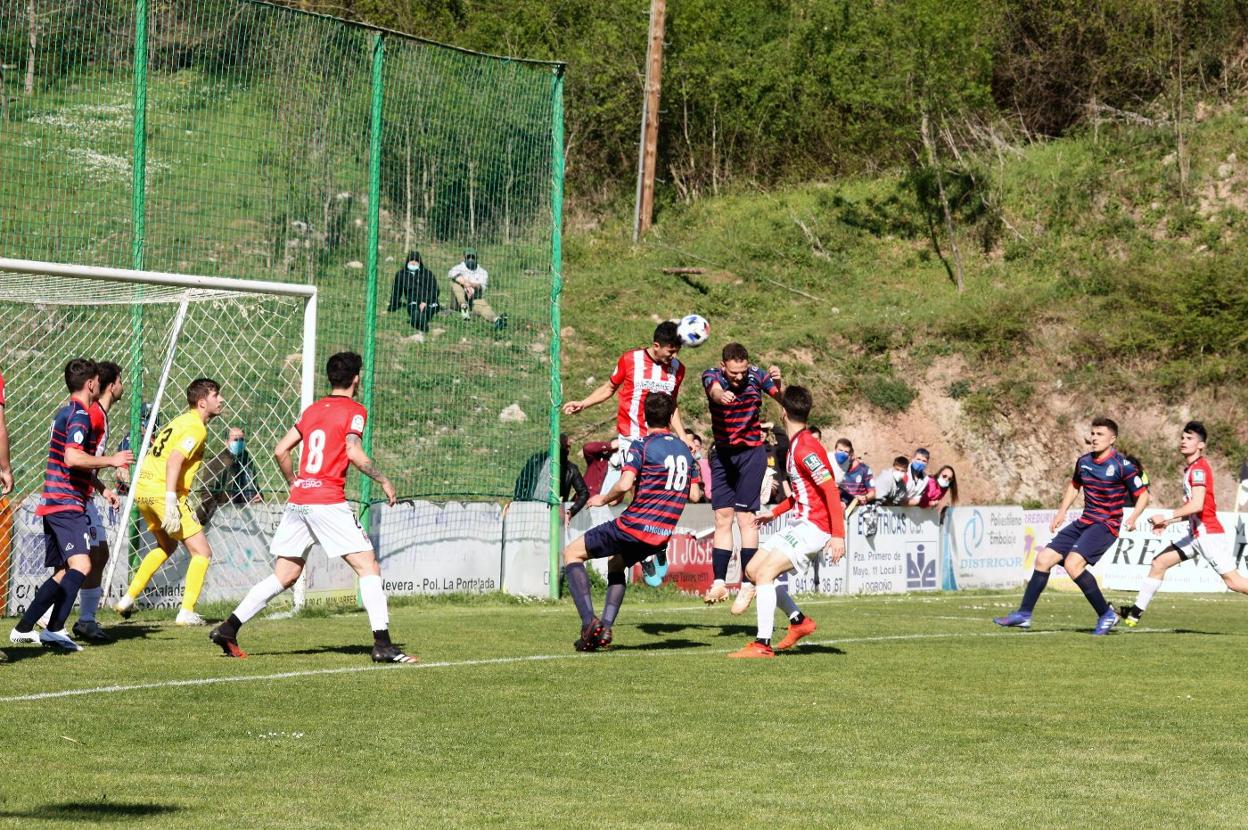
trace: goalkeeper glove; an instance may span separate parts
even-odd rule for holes
[[[174,492],[166,492],[165,496],[164,511],[164,517],[162,523],[162,529],[169,534],[175,534],[179,532],[181,527],[180,513],[178,495]]]

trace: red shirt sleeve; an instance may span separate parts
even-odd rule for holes
[[[617,362],[616,367],[610,378],[612,385],[617,387],[622,384],[627,375],[629,366],[628,353],[621,355]]]

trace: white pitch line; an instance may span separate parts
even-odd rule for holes
[[[441,668],[454,668],[574,659],[584,659],[586,655],[570,654],[548,654],[456,661],[445,661],[404,665],[377,665],[294,671],[263,675],[246,675],[164,681],[139,684],[117,685],[0,697],[0,703],[30,702],[77,696],[118,693],[143,690],[292,679],[297,678],[388,670],[411,670]],[[829,645],[959,638],[1030,637],[1071,633],[1072,629],[1053,629],[1040,631],[1016,632],[973,632],[921,633],[806,641],[811,645]],[[723,654],[736,649],[688,649],[678,652],[662,652],[647,656],[656,657],[695,653]],[[1136,628],[1133,633],[1174,633],[1177,629]],[[626,655],[618,652],[613,659],[617,659]],[[640,652],[633,652],[634,656],[640,656]]]

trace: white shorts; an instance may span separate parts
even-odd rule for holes
[[[371,541],[348,504],[343,502],[335,504],[315,505],[287,504],[270,545],[270,553],[275,556],[295,558],[305,558],[307,550],[314,542],[320,544],[328,557],[343,557],[349,554],[373,550]]]
[[[1220,576],[1236,570],[1234,554],[1235,534],[1225,533],[1205,534],[1195,537],[1190,534],[1173,543],[1184,561],[1199,557],[1205,559]]]
[[[85,503],[85,513],[88,520],[91,543],[92,548],[108,542],[107,530],[105,526],[99,506],[93,498],[88,498]]]
[[[804,572],[815,558],[819,556],[832,537],[810,521],[801,521],[774,535],[759,547],[767,550],[779,552],[787,556],[798,572]]]

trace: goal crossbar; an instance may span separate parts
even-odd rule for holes
[[[88,279],[236,292],[315,298],[318,289],[313,285],[221,277],[191,275],[162,272],[60,263],[0,257],[0,271],[48,276]]]

